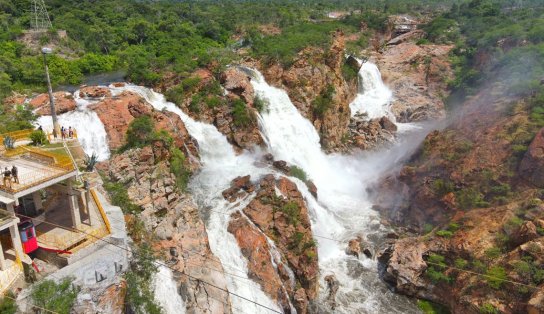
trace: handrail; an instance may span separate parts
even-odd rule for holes
[[[90,192],[96,204],[104,222],[107,230],[110,235],[111,233],[111,226],[106,214],[100,202],[94,189],[91,189]]]

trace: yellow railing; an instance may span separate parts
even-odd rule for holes
[[[75,169],[72,161],[69,155],[47,151],[42,150],[38,148],[28,147],[23,147],[28,151],[41,157],[47,158],[52,160],[52,165],[61,168],[65,170],[71,171]]]
[[[107,229],[108,233],[111,233],[111,226],[103,208],[100,201],[99,200],[94,189],[91,189],[90,192],[97,207],[101,215]]]
[[[24,130],[14,131],[6,133],[0,135],[0,140],[3,144],[4,139],[9,136],[10,137],[16,141],[19,140],[24,139],[28,139],[30,138],[30,134],[35,130],[31,129],[26,129]]]

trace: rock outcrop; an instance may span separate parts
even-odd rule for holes
[[[99,166],[107,171],[110,180],[123,184],[127,191],[130,201],[142,209],[141,213],[137,214],[147,232],[152,233],[157,239],[151,244],[155,252],[175,270],[174,277],[178,281],[180,291],[188,309],[193,313],[231,313],[229,295],[223,291],[180,274],[187,274],[226,290],[226,281],[224,276],[221,262],[211,252],[204,223],[201,219],[197,208],[191,196],[180,191],[175,177],[170,171],[169,161],[162,158],[164,152],[153,147],[147,146],[143,148],[132,149],[114,156],[108,161]]]
[[[70,93],[60,91],[53,94],[56,113],[59,114],[65,113],[74,110],[76,107],[76,103],[73,97]],[[30,100],[29,104],[35,109],[38,115],[51,115],[50,101],[48,93],[44,93],[37,96]]]
[[[405,39],[401,36],[395,44],[390,46],[381,54],[372,59],[379,68],[385,83],[396,95],[391,107],[392,111],[398,122],[407,122],[433,120],[444,116],[444,105],[443,100],[447,93],[447,79],[453,76],[448,59],[448,55],[453,45],[416,45],[413,41],[415,37]],[[402,36],[410,36],[410,32]]]
[[[530,145],[528,151],[526,152],[519,169],[521,176],[529,182],[537,187],[544,188],[544,128],[542,128],[537,134]]]
[[[342,66],[345,61],[345,36],[340,30],[333,35],[333,40],[329,51],[317,48],[306,48],[299,53],[292,65],[285,69],[277,64],[266,66],[261,66],[263,74],[269,84],[278,86],[286,90],[290,98],[301,114],[312,122],[320,134],[323,147],[329,151],[345,150],[347,146],[341,142],[348,132],[348,126],[350,119],[350,110],[349,105],[355,97],[357,89],[357,79],[346,80],[342,73]],[[328,90],[333,90],[332,95],[325,97],[327,102],[327,109],[320,112],[312,105],[318,97],[326,96]]]
[[[272,175],[267,175],[261,179],[256,190],[256,196],[243,210],[243,214],[239,213],[232,214],[228,229],[236,238],[244,256],[248,259],[250,275],[261,285],[266,293],[280,304],[284,311],[290,312],[289,301],[293,304],[299,313],[307,313],[308,304],[317,297],[318,281],[317,249],[313,240],[310,222],[307,209],[303,198],[296,185],[284,177],[277,179]],[[266,236],[274,242],[275,247],[271,247],[266,240]]]
[[[395,135],[398,127],[386,117],[369,120],[366,117],[366,115],[358,113],[350,119],[349,129],[350,135],[348,142],[353,146],[366,150],[381,147],[386,144],[390,143],[395,139]]]
[[[89,107],[96,112],[103,123],[108,137],[108,146],[113,150],[120,148],[125,142],[126,133],[130,124],[134,119],[145,115],[149,115],[155,124],[155,128],[167,131],[174,140],[174,144],[184,152],[188,156],[187,161],[193,170],[198,167],[198,145],[195,139],[190,136],[179,116],[172,112],[160,111],[154,110],[152,106],[143,98],[137,94],[129,91],[126,91],[114,98],[107,98],[96,104]]]
[[[112,96],[111,92],[108,87],[92,86],[85,86],[80,88],[79,92],[79,96],[82,98],[91,99],[103,98]]]

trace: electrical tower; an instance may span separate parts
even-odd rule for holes
[[[44,0],[31,0],[32,2],[31,15],[32,13],[31,20],[31,26],[34,30],[39,31],[44,31],[52,28],[51,22],[45,6]]]

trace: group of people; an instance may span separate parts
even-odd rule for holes
[[[73,138],[75,134],[74,135],[75,129],[72,129],[71,125],[67,130],[63,125],[61,128],[61,133],[62,139],[71,138]]]
[[[5,167],[5,169],[3,173],[3,185],[6,187],[11,188],[12,186],[12,182],[19,184],[18,171],[18,169],[14,164],[11,169],[11,170],[7,167]]]

